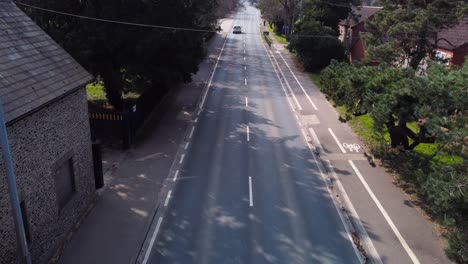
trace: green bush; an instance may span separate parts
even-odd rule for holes
[[[468,234],[465,233],[467,232],[454,232],[450,234],[449,239],[449,246],[446,252],[449,258],[458,263],[468,263]]]

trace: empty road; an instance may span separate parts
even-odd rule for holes
[[[168,193],[163,207],[164,213],[155,220],[156,225],[149,249],[144,259],[144,263],[356,263],[362,262],[341,215],[330,194],[321,168],[309,149],[302,131],[291,108],[292,103],[285,94],[286,84],[279,81],[278,74],[261,40],[258,9],[248,6],[236,15],[233,25],[242,25],[243,34],[229,34],[215,70],[202,110],[194,120],[194,125],[187,135],[186,151],[177,161],[181,167],[174,174],[175,187]]]

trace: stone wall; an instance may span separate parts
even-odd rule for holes
[[[24,201],[26,209],[31,238],[30,247],[33,263],[45,263],[64,239],[66,234],[77,221],[91,201],[95,195],[91,144],[86,92],[84,88],[76,91],[71,94],[8,126],[9,139],[15,168],[20,199]],[[16,240],[3,159],[0,159],[0,263],[18,263]],[[64,207],[60,210],[57,201],[55,178],[57,164],[70,157],[72,159],[75,190]]]

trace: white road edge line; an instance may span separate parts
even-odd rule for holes
[[[338,139],[337,136],[336,136],[331,128],[328,128],[329,131],[332,136],[342,152],[342,153],[346,153],[346,151],[343,147],[341,143]]]
[[[185,156],[185,154],[182,154],[180,159],[179,164],[182,164],[184,160]]]
[[[271,58],[272,57],[278,67],[278,69],[275,68],[274,65],[273,66],[274,69],[277,74],[278,74],[278,71],[281,74],[282,78],[281,78],[278,75],[278,80],[279,79],[281,84],[282,84],[281,79],[282,79],[283,79],[296,105],[299,111],[302,111],[303,109],[296,97],[294,93],[291,88],[289,83],[285,77],[276,59],[271,51],[270,49],[270,51],[271,57],[270,57],[269,57],[271,61]],[[268,55],[268,51],[267,49],[267,53]],[[283,89],[284,91],[284,86]],[[273,62],[271,63],[273,64]],[[286,94],[288,94],[287,92]],[[265,48],[266,50],[266,47]]]
[[[249,203],[250,207],[253,207],[253,198],[252,183],[252,178],[253,177],[249,176]]]
[[[155,230],[152,237],[147,251],[143,260],[142,264],[146,264],[149,258],[150,254],[152,251],[153,246],[160,228],[163,218],[164,217],[159,217]]]
[[[296,76],[292,70],[289,65],[281,54],[282,53],[278,53],[284,62],[296,81],[299,85],[306,96],[306,97],[316,111],[318,111],[318,109],[317,107],[308,94],[302,85],[299,81]]]
[[[333,167],[329,160],[325,160],[326,165],[327,163],[328,168],[332,175],[335,180],[334,182],[336,183],[340,194],[343,201],[346,206],[346,208],[353,218],[358,219],[355,221],[356,227],[359,231],[363,240],[364,247],[368,250],[366,252],[371,259],[371,263],[377,264],[381,264],[383,263],[364,226],[360,219],[360,218],[355,208],[346,192]]]
[[[164,205],[164,207],[167,207],[170,199],[171,198],[172,190],[170,190],[167,195]]]
[[[179,172],[179,170],[176,170],[176,171],[173,178],[173,181],[174,183],[177,179]]]
[[[348,226],[347,226],[342,214],[336,203],[333,199],[333,203],[338,214],[347,232],[346,231],[349,241],[353,244],[353,248],[355,252],[355,253],[362,263],[364,263],[364,262],[361,255],[353,241]],[[304,138],[305,141],[312,155],[313,156],[323,180],[326,181],[326,177],[325,177],[322,169],[316,156],[313,152],[312,150],[312,146],[310,144],[307,140],[307,135],[303,134]],[[273,60],[270,58],[273,57],[274,59],[274,56],[269,57],[271,62],[274,70],[277,75],[278,79],[280,80],[281,86],[285,94],[290,107],[294,114],[294,106],[290,99],[286,90],[284,87],[283,83],[281,82],[280,77],[278,73],[273,64]],[[265,45],[262,45],[265,50],[268,55],[269,53]],[[332,195],[330,190],[327,188],[328,191],[330,195]],[[304,133],[302,129],[301,128],[302,134],[303,132]],[[298,125],[300,126],[299,122]],[[270,52],[271,54],[271,49]]]
[[[317,149],[318,147],[321,151],[322,150],[322,146],[321,143],[318,138],[313,128],[309,128],[309,133],[310,133],[312,137],[314,142],[315,142]]]
[[[250,130],[248,125],[247,128],[247,133],[246,131],[247,138],[248,143],[250,140]]]
[[[407,253],[411,259],[413,263],[418,264],[420,263],[418,259],[405,240],[386,211],[371,189],[358,169],[352,160],[347,160],[360,180],[375,203],[394,233]]]

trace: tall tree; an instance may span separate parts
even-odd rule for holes
[[[30,14],[38,24],[92,73],[101,77],[104,82],[108,101],[118,109],[122,108],[122,93],[135,87],[146,89],[165,89],[169,83],[190,80],[191,74],[197,72],[197,66],[203,55],[205,33],[162,29],[134,26],[88,20],[26,8],[26,12]],[[216,2],[208,0],[138,1],[89,0],[85,1],[59,0],[53,0],[45,2],[40,0],[29,0],[30,4],[69,13],[104,19],[125,21],[135,23],[159,25],[212,30],[215,24],[215,14]]]
[[[466,12],[467,0],[408,0],[404,1],[398,0],[380,0],[383,6],[382,10],[376,13],[374,20],[367,22],[366,27],[368,33],[365,38],[368,54],[367,59],[370,61],[378,61],[388,63],[392,65],[401,66],[407,65],[416,70],[425,57],[431,56],[437,41],[437,33],[441,28],[453,26]]]

